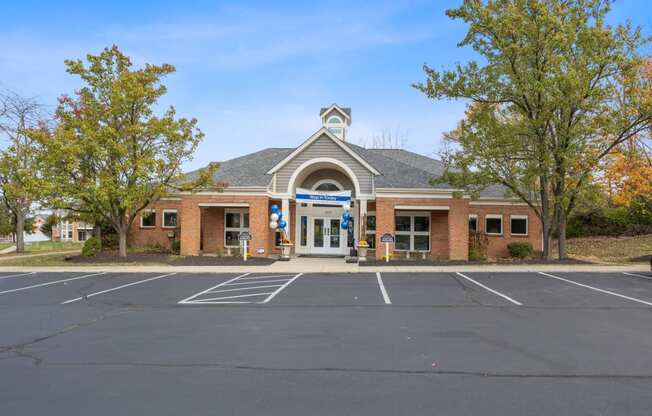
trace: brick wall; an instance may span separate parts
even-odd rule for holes
[[[503,235],[488,235],[489,243],[487,256],[494,258],[501,257],[509,257],[509,252],[506,246],[513,242],[530,242],[535,251],[542,251],[542,229],[540,221],[534,212],[530,207],[523,205],[475,205],[471,204],[468,213],[478,215],[478,231],[485,232],[485,218],[487,214],[503,215]],[[511,235],[511,227],[510,215],[528,215],[528,236],[519,236]]]
[[[163,209],[177,209],[178,221],[181,216],[181,201],[177,200],[162,200],[148,207],[148,209],[154,209],[156,213],[156,225],[152,228],[141,228],[140,215],[137,216],[130,228],[128,236],[128,241],[131,246],[141,246],[157,244],[169,249],[174,239],[168,237],[168,232],[177,230],[168,228],[163,228]]]

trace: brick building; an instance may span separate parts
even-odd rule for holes
[[[420,256],[441,259],[464,260],[468,258],[469,228],[487,233],[489,241],[488,253],[492,257],[508,256],[507,244],[516,241],[529,241],[537,251],[542,248],[541,224],[531,209],[517,200],[506,197],[504,189],[496,186],[487,189],[475,201],[468,197],[453,198],[457,190],[446,184],[431,185],[431,180],[442,174],[443,166],[440,161],[414,153],[397,149],[366,149],[347,142],[347,130],[351,123],[351,110],[334,104],[320,111],[321,127],[298,148],[271,148],[223,162],[215,175],[216,182],[228,184],[223,191],[205,190],[193,193],[178,193],[162,200],[142,212],[140,220],[134,223],[129,235],[131,245],[159,244],[167,247],[176,239],[180,240],[181,254],[226,253],[239,246],[238,237],[241,231],[251,232],[250,251],[255,257],[279,254],[279,234],[268,227],[272,204],[280,206],[288,224],[287,229],[296,255],[346,255],[363,237],[359,219],[366,218],[366,237],[372,249],[381,246],[380,236],[385,233],[394,234],[396,241],[391,246],[392,256]],[[347,229],[341,229],[342,204],[350,204],[352,218]]]

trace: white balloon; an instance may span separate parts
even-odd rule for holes
[[[276,213],[272,213],[270,217],[271,222],[277,222],[279,219],[279,215]]]
[[[278,223],[275,221],[271,221],[269,224],[269,225],[271,229],[275,229],[278,228]]]
[[[349,204],[347,204],[343,206],[344,211],[349,211],[351,207]]]

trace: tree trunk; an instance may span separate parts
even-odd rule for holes
[[[559,260],[563,260],[567,258],[566,239],[566,217],[564,208],[559,203],[556,209],[557,226],[558,234],[558,240]]]
[[[100,250],[102,250],[102,239],[101,226],[99,225],[94,225],[93,234],[93,236],[97,239],[99,244]]]
[[[551,247],[551,227],[549,223],[551,219],[547,218],[542,223],[542,227],[543,249],[542,258],[546,260],[551,260],[552,256]]]
[[[24,213],[20,210],[16,210],[16,227],[15,231],[16,239],[16,252],[20,253],[24,252],[25,248],[24,241],[24,235],[25,217]]]
[[[552,257],[551,246],[551,240],[552,228],[550,210],[550,201],[548,197],[548,190],[549,182],[546,175],[541,175],[540,179],[541,213],[541,217],[543,236],[543,249],[542,258],[549,261]]]
[[[126,258],[127,256],[127,240],[128,228],[126,227],[121,227],[118,231],[119,235],[119,257],[122,258]]]

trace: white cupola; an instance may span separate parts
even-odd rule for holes
[[[348,127],[351,125],[351,108],[341,107],[334,103],[331,106],[320,109],[320,114],[322,121],[322,125],[330,131],[333,135],[342,140],[346,141]]]

